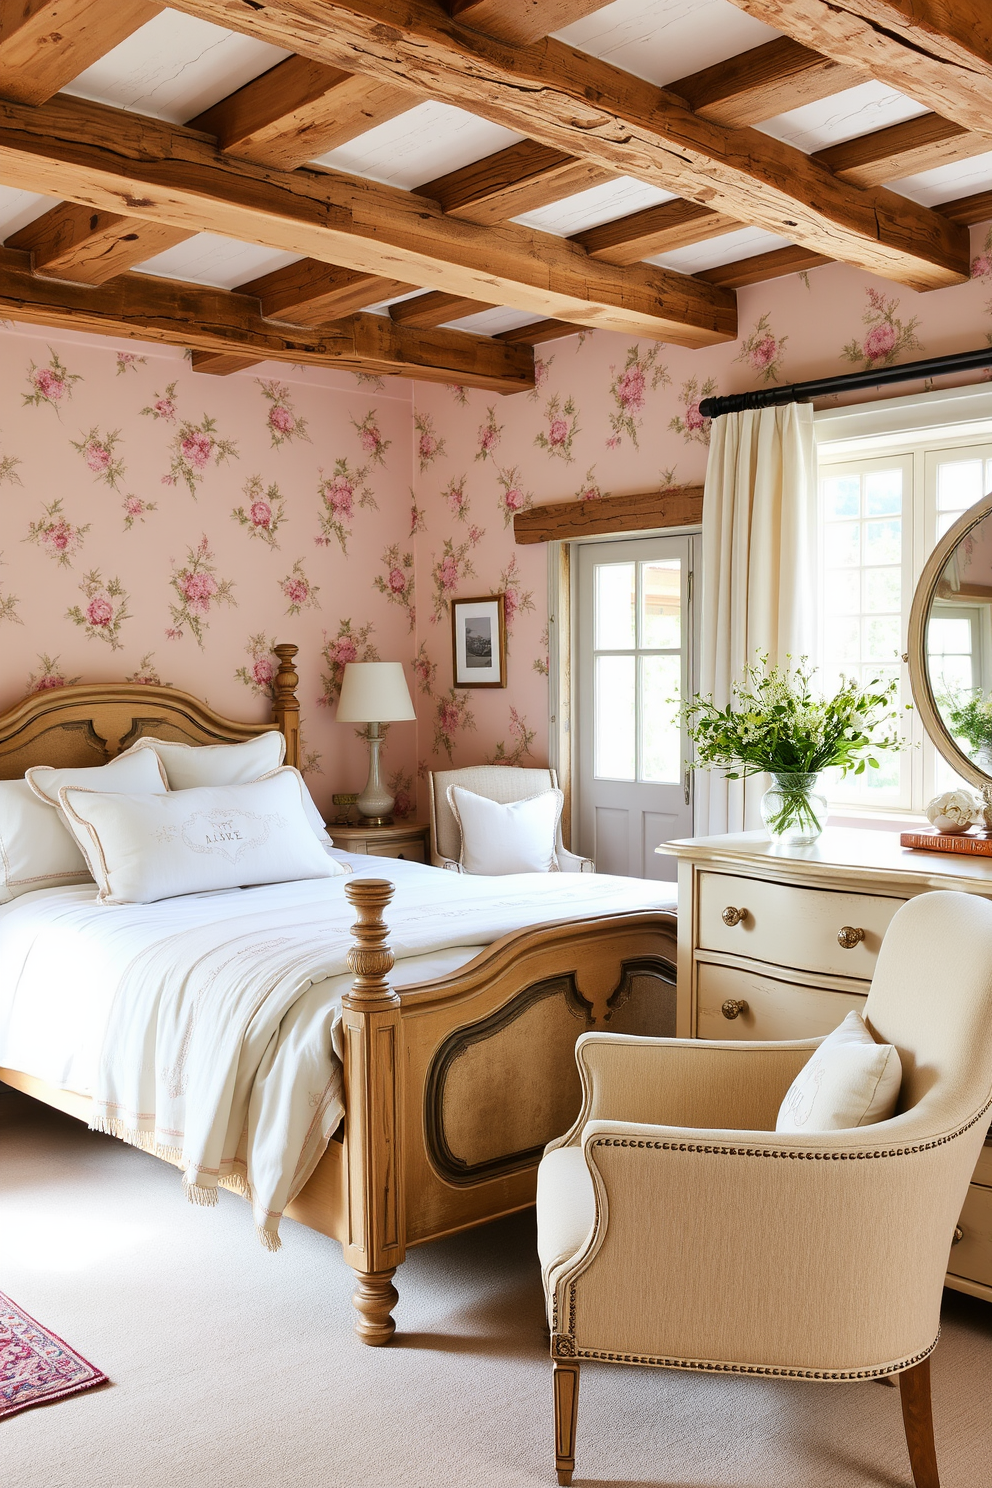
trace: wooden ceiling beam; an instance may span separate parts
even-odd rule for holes
[[[311,161],[344,143],[416,106],[422,99],[408,90],[317,63],[305,57],[291,56],[188,122],[190,127],[215,136],[221,149],[232,156],[279,169],[292,169]]]
[[[447,215],[484,225],[507,220],[520,214],[552,204],[569,196],[616,178],[616,174],[531,140],[525,140],[474,163],[417,187],[417,191],[438,201]]]
[[[872,186],[894,180],[992,150],[992,137],[978,134],[933,113],[927,113],[901,122],[893,126],[815,152],[814,157],[834,172],[839,178],[864,186]]]
[[[533,42],[602,8],[609,0],[442,0],[450,16],[470,27],[502,41],[517,44]]]
[[[0,0],[0,95],[27,104],[43,104],[77,76],[162,11],[163,6],[146,0],[114,0],[110,3],[96,4],[91,0]]]
[[[506,47],[451,21],[427,0],[320,0],[270,0],[260,9],[239,0],[176,0],[177,8],[289,48],[327,64],[351,68],[387,82],[400,80],[429,96],[469,110],[567,154],[660,187],[738,220],[787,237],[808,248],[921,290],[965,281],[968,274],[968,246],[963,233],[933,212],[879,188],[859,188],[842,181],[800,151],[752,129],[729,129],[694,114],[676,95],[550,38],[531,46]],[[565,310],[559,318],[578,319]]]
[[[686,486],[667,489],[606,496],[586,501],[579,499],[536,506],[516,514],[513,521],[515,544],[524,545],[625,532],[646,531],[671,527],[698,526],[702,519],[703,486]]]
[[[842,64],[864,69],[870,76],[927,105],[938,114],[978,133],[988,132],[992,95],[992,48],[989,44],[989,12],[987,0],[846,0],[840,5],[834,0],[732,0],[738,8]]]
[[[684,247],[740,229],[743,223],[705,207],[680,199],[674,199],[584,231],[569,239],[583,248],[592,258],[617,265],[629,265],[650,256]]]
[[[494,339],[516,345],[536,345],[582,332],[586,328],[576,324],[550,319],[545,319],[530,324],[497,334]]]
[[[99,211],[121,210],[194,231],[207,231],[338,265],[529,312],[692,346],[729,341],[736,335],[736,302],[731,294],[661,269],[641,266],[622,272],[591,260],[576,245],[514,224],[485,228],[446,217],[431,199],[335,171],[278,171],[225,157],[205,136],[180,126],[64,96],[36,109],[0,101],[0,178],[12,185],[76,201]]]
[[[144,219],[136,219],[63,201],[8,238],[5,247],[31,252],[34,271],[82,283],[99,284],[189,238],[192,234],[187,230]]]
[[[727,288],[737,289],[793,273],[802,272],[832,262],[829,258],[795,246],[789,246],[702,271],[693,277]]]
[[[457,295],[434,291],[392,305],[389,310],[390,317],[395,323],[420,328],[433,328],[464,317],[487,310],[498,308],[497,304],[486,304]]]
[[[936,205],[935,209],[955,223],[965,226],[973,226],[992,219],[992,191],[984,191],[959,198],[955,198]]]
[[[533,386],[533,357],[529,351],[458,331],[412,332],[382,316],[358,314],[318,328],[298,327],[264,318],[255,297],[131,272],[97,288],[43,278],[30,272],[28,254],[0,248],[0,315],[19,321],[179,346],[217,355],[239,354],[278,361],[453,383],[509,394]]]
[[[679,95],[698,115],[730,127],[744,127],[759,123],[870,80],[868,73],[838,63],[784,35],[668,85],[668,91]]]

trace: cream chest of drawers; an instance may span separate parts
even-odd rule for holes
[[[840,1023],[848,1010],[863,1007],[881,940],[893,915],[908,897],[935,889],[956,889],[992,897],[992,859],[915,852],[900,848],[897,833],[835,829],[807,848],[773,845],[762,832],[697,838],[658,849],[679,857],[678,1035],[714,1039],[785,1039],[826,1034]],[[958,1237],[949,1257],[948,1285],[992,1301],[992,1143],[985,1144],[961,1217]]]

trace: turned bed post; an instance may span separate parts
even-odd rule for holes
[[[299,736],[300,732],[300,705],[296,694],[299,678],[294,665],[294,660],[299,647],[286,643],[275,645],[274,651],[280,661],[273,685],[273,698],[272,711],[273,721],[286,738],[286,749],[285,764],[298,768],[300,764]]]
[[[351,930],[356,942],[347,956],[355,979],[342,1001],[342,1018],[347,1144],[347,1224],[343,1255],[356,1274],[358,1284],[352,1300],[358,1315],[354,1331],[369,1345],[385,1345],[396,1330],[391,1311],[398,1297],[391,1278],[405,1255],[405,1214],[402,1163],[402,1136],[400,1000],[386,980],[395,960],[385,941],[388,931],[381,914],[393,896],[394,886],[386,880],[360,879],[345,884],[345,894],[359,915]]]

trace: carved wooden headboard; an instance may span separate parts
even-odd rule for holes
[[[277,728],[285,734],[287,743],[286,764],[299,766],[299,703],[295,693],[299,680],[293,663],[298,647],[284,643],[274,647],[280,663],[274,682],[272,721],[265,723],[245,723],[227,719],[193,696],[167,686],[121,683],[78,684],[32,693],[0,717],[0,779],[18,778],[31,766],[43,764],[59,767],[101,765],[146,734],[195,745],[240,742]]]

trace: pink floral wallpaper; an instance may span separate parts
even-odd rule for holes
[[[547,755],[548,612],[545,549],[513,544],[513,516],[535,504],[703,482],[710,433],[698,405],[707,396],[973,348],[992,341],[992,228],[975,230],[972,281],[955,288],[919,295],[835,264],[740,291],[740,337],[734,344],[698,352],[588,330],[538,348],[537,387],[509,398],[465,389],[270,365],[220,379],[193,373],[179,352],[8,324],[0,336],[0,708],[34,688],[121,677],[185,687],[235,716],[263,717],[273,672],[272,646],[283,639],[298,643],[306,765],[315,797],[329,810],[331,792],[360,788],[368,759],[357,728],[332,721],[345,664],[355,659],[405,660],[419,723],[389,727],[383,759],[401,813],[416,812],[418,782],[430,767],[485,761],[541,763]],[[452,687],[450,599],[505,592],[510,675],[507,690],[465,690]]]

